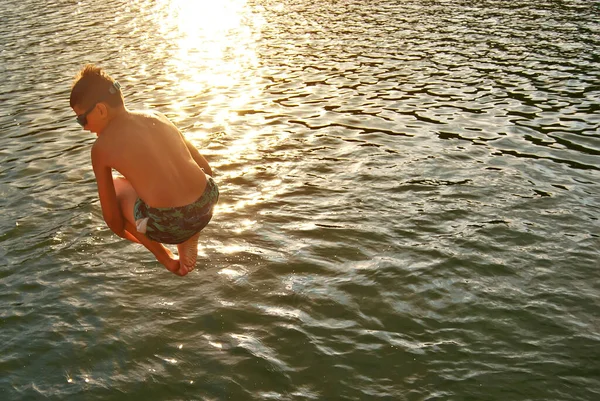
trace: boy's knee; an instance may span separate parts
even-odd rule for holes
[[[121,176],[114,176],[113,179],[114,186],[117,193],[121,192],[129,187],[131,187],[131,185],[127,179]]]
[[[131,185],[127,179],[120,177],[113,177],[114,185],[118,204],[119,204],[122,213],[127,221],[134,222],[133,209],[138,196],[135,190]]]
[[[134,189],[131,185],[128,180],[122,177],[116,177],[113,179],[116,196],[120,200],[130,198],[137,199],[137,194]]]

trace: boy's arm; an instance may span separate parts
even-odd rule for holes
[[[206,159],[202,156],[191,142],[189,142],[180,132],[180,134],[186,145],[192,157],[199,167],[203,169],[206,174],[213,176],[213,173]]]
[[[112,176],[112,168],[106,164],[105,158],[98,146],[92,146],[92,164],[97,183],[99,196],[103,217],[110,229],[116,234],[122,237],[125,235],[124,228],[124,221],[117,199]]]

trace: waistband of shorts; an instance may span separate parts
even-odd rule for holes
[[[206,187],[203,193],[197,200],[190,204],[182,206],[174,207],[151,207],[145,204],[145,206],[148,212],[163,212],[184,211],[190,208],[196,208],[203,207],[209,204],[213,199],[211,198],[218,198],[219,193],[217,185],[212,177],[207,175],[207,182]]]

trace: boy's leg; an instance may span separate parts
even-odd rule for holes
[[[179,260],[174,258],[172,252],[161,243],[151,240],[143,234],[138,232],[136,228],[134,215],[133,211],[135,203],[138,197],[136,192],[129,182],[124,177],[113,177],[115,190],[121,211],[125,220],[125,229],[133,238],[127,238],[133,241],[136,240],[147,248],[151,252],[152,252],[159,262],[165,266],[171,272],[181,275]]]

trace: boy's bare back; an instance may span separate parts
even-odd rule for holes
[[[99,135],[92,149],[92,162],[113,168],[126,177],[143,201],[151,207],[171,207],[187,205],[197,199],[203,192],[206,186],[206,177],[197,160],[204,159],[172,123],[161,114],[153,112],[137,112],[127,111],[114,119]]]

